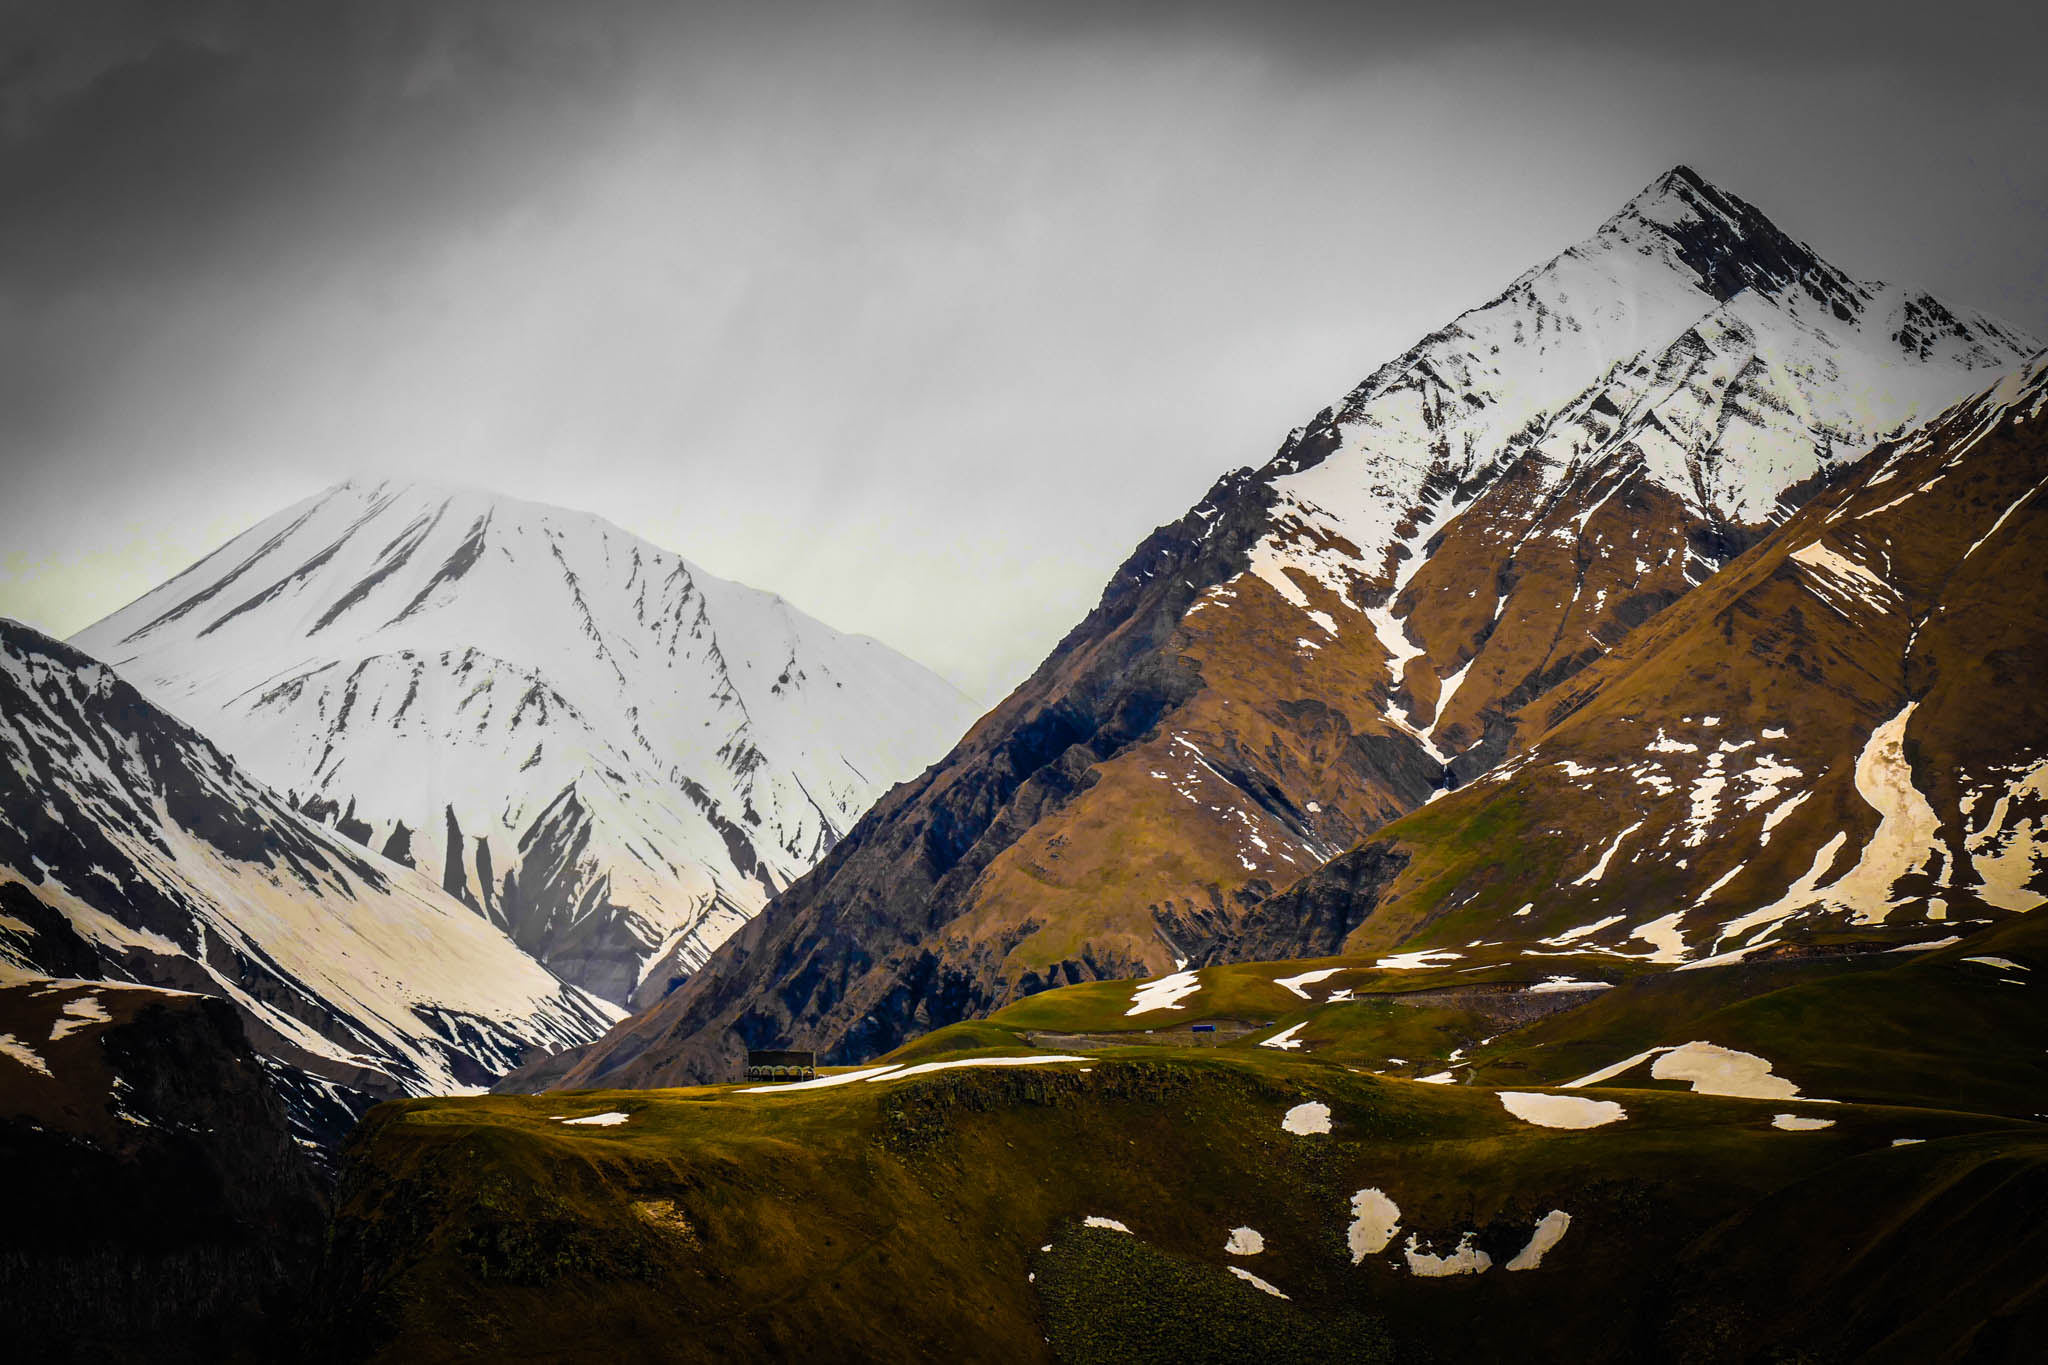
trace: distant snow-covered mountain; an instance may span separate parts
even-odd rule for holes
[[[0,983],[58,978],[127,982],[221,997],[233,1005],[303,1133],[336,1141],[370,1101],[480,1087],[534,1055],[592,1039],[618,1017],[617,1008],[555,978],[508,938],[417,873],[374,857],[291,809],[284,798],[248,778],[211,743],[149,703],[105,665],[11,621],[0,620]]]
[[[942,753],[974,719],[972,704],[938,676],[871,639],[837,633],[773,595],[718,578],[593,516],[474,491],[415,484],[347,482],[271,517],[182,574],[74,638],[162,705],[215,739],[253,773],[368,847],[428,874],[564,978],[617,1002],[657,998],[781,888],[814,863],[877,797]]]

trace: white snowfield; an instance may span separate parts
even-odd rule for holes
[[[1352,1196],[1350,1207],[1352,1218],[1347,1230],[1347,1242],[1352,1254],[1352,1264],[1359,1264],[1368,1256],[1383,1253],[1400,1231],[1401,1213],[1395,1202],[1378,1188],[1363,1188]]]
[[[1826,1102],[1799,1095],[1799,1087],[1789,1079],[1775,1075],[1771,1061],[1756,1055],[1699,1040],[1680,1045],[1651,1048],[1563,1085],[1566,1089],[1580,1088],[1610,1081],[1644,1062],[1654,1060],[1650,1072],[1655,1079],[1687,1081],[1694,1093],[1743,1098],[1776,1099],[1800,1098],[1808,1102]]]
[[[1527,1244],[1506,1264],[1505,1269],[1511,1272],[1527,1271],[1539,1268],[1546,1254],[1560,1242],[1571,1224],[1570,1214],[1562,1210],[1551,1210],[1538,1221]]]
[[[1230,1255],[1247,1256],[1261,1254],[1264,1248],[1264,1237],[1256,1230],[1247,1226],[1241,1226],[1231,1230],[1224,1247],[1225,1252]]]
[[[611,907],[597,957],[611,956],[610,974],[693,969],[771,895],[808,868],[880,794],[941,756],[974,719],[975,707],[936,675],[871,639],[837,633],[772,595],[723,580],[596,517],[473,491],[416,484],[346,482],[280,512],[74,640],[279,790],[354,806],[379,851],[403,822],[416,865],[436,884],[450,885],[545,956],[574,926],[519,922],[506,894],[507,874],[529,893],[555,882],[561,920]],[[530,866],[521,839],[552,831],[537,847],[548,864]],[[449,815],[461,831],[450,866]]]
[[[1483,1250],[1473,1245],[1474,1234],[1468,1231],[1462,1234],[1458,1243],[1449,1253],[1442,1255],[1432,1254],[1412,1231],[1404,1243],[1404,1257],[1411,1272],[1420,1277],[1441,1277],[1481,1274],[1492,1267],[1492,1258]]]
[[[879,1083],[954,1070],[982,1068],[1002,1068],[1059,1064],[1087,1061],[1087,1057],[1061,1054],[1036,1054],[1024,1056],[965,1058],[908,1065],[892,1063],[796,1082],[772,1084],[741,1088],[733,1093],[748,1094],[785,1094],[837,1087],[858,1082]]]
[[[1178,1002],[1201,989],[1197,972],[1184,970],[1159,978],[1143,982],[1133,992],[1131,1005],[1126,1012],[1127,1017],[1162,1009],[1178,1009],[1185,1008]]]
[[[1231,1274],[1249,1283],[1254,1287],[1272,1296],[1282,1299],[1290,1299],[1288,1295],[1260,1277],[1238,1266],[1233,1265],[1225,1267]]]
[[[1626,1110],[1619,1102],[1590,1100],[1578,1097],[1540,1093],[1502,1091],[1497,1095],[1505,1109],[1520,1119],[1539,1126],[1564,1129],[1584,1129],[1602,1126],[1626,1119]]]
[[[1327,1104],[1319,1101],[1312,1101],[1292,1106],[1283,1117],[1281,1127],[1288,1133],[1298,1135],[1328,1134],[1331,1129],[1331,1112]]]
[[[624,1124],[631,1116],[626,1113],[618,1111],[609,1111],[596,1114],[574,1118],[554,1116],[555,1120],[569,1126],[615,1127]]]

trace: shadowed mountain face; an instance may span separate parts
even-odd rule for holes
[[[1900,442],[1880,447],[1742,559],[1519,717],[1525,742],[1515,758],[1266,902],[1216,951],[1236,960],[1431,948],[1454,954],[1474,942],[1506,941],[1687,968],[1861,935],[1958,933],[2048,903],[2048,650],[2039,627],[2048,598],[2047,355],[2029,365]]]
[[[291,1352],[290,1327],[319,1261],[326,1202],[313,1159],[295,1141],[265,1062],[252,1052],[233,1006],[219,999],[131,984],[0,975],[0,1155],[9,1174],[9,1215],[0,1225],[0,1301],[7,1303],[10,1357],[38,1361],[209,1361],[281,1358]]]
[[[350,482],[282,512],[76,639],[151,697],[212,735],[248,770],[357,842],[423,872],[566,979],[616,1002],[656,1000],[772,895],[815,861],[890,784],[916,773],[971,721],[973,707],[940,678],[872,640],[837,633],[773,596],[721,580],[592,516],[470,491]]]
[[[337,1142],[369,1101],[482,1086],[533,1054],[589,1041],[618,1017],[618,1009],[554,978],[504,935],[416,872],[372,856],[290,808],[282,797],[250,780],[211,744],[146,701],[108,667],[13,622],[0,621],[0,952],[0,982],[22,974],[132,982],[220,997],[234,1005],[303,1134]]]
[[[1985,384],[2038,347],[2013,329],[1899,287],[1851,280],[1738,200],[1679,168],[1656,181],[1593,234],[1393,361],[1288,438],[1267,467],[1226,476],[1196,508],[1140,545],[1091,613],[1028,680],[930,772],[895,792],[681,990],[580,1057],[554,1060],[524,1082],[663,1084],[725,1075],[740,1047],[790,1041],[851,1061],[1053,984],[1156,973],[1234,939],[1253,907],[1437,794],[1489,770],[1509,751],[1519,709],[1577,675],[1747,549],[1863,453]]]

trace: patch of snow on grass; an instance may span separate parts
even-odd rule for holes
[[[1462,1235],[1457,1247],[1447,1256],[1437,1256],[1422,1248],[1416,1235],[1411,1232],[1404,1245],[1404,1255],[1411,1273],[1424,1277],[1440,1277],[1482,1273],[1493,1265],[1491,1257],[1484,1251],[1472,1245],[1473,1233],[1468,1231]]]
[[[1556,1246],[1568,1230],[1571,1220],[1569,1214],[1562,1210],[1552,1210],[1543,1216],[1536,1225],[1529,1241],[1517,1255],[1505,1265],[1505,1270],[1512,1272],[1538,1269],[1546,1253]]]
[[[1117,1220],[1101,1216],[1089,1215],[1082,1220],[1085,1227],[1105,1229],[1127,1234],[1131,1234],[1131,1229],[1125,1224]]]
[[[1232,1274],[1268,1294],[1281,1299],[1290,1299],[1288,1295],[1263,1279],[1240,1267],[1234,1265],[1226,1267]]]
[[[1258,1046],[1290,1051],[1304,1047],[1303,1041],[1293,1036],[1306,1025],[1307,1020],[1290,1026],[1272,1037],[1261,1042]]]
[[[1232,1229],[1224,1249],[1227,1254],[1245,1256],[1261,1254],[1264,1246],[1262,1234],[1249,1227],[1242,1226]]]
[[[1631,834],[1642,827],[1644,821],[1639,820],[1634,824],[1620,831],[1589,870],[1574,881],[1573,885],[1580,886],[1598,883],[1604,876],[1613,857],[1624,840]]]
[[[1294,1106],[1288,1110],[1282,1121],[1284,1131],[1298,1135],[1328,1134],[1331,1127],[1331,1112],[1327,1104],[1317,1101],[1311,1101]]]
[[[2006,828],[2016,799],[2035,805],[2048,798],[2048,763],[2028,770],[1999,796],[1984,826],[1968,836],[1966,844],[1982,900],[1998,908],[2021,913],[2048,903],[2048,896],[2032,888],[2039,876],[2039,863],[2048,856],[2048,828],[2034,818],[2022,818]]]
[[[1348,1227],[1347,1238],[1354,1265],[1362,1262],[1366,1256],[1382,1253],[1400,1231],[1400,1214],[1398,1206],[1382,1191],[1376,1188],[1364,1188],[1353,1194],[1350,1205],[1352,1220]]]
[[[1890,1145],[1895,1148],[1912,1145],[1917,1145],[1925,1141],[1924,1139],[1907,1137],[1894,1139]]]
[[[909,1077],[956,1069],[1027,1066],[1079,1062],[1087,1060],[1084,1056],[1055,1054],[1006,1057],[967,1058],[929,1062],[900,1068],[866,1078],[871,1083],[893,1081]]]
[[[630,1117],[627,1113],[616,1111],[610,1111],[571,1119],[565,1118],[556,1120],[570,1126],[583,1126],[606,1127],[617,1126],[627,1122]]]
[[[44,1059],[31,1047],[10,1033],[0,1033],[0,1055],[4,1055],[47,1078],[52,1078],[53,1074]]]
[[[1626,1110],[1618,1102],[1542,1093],[1502,1091],[1497,1095],[1504,1107],[1516,1117],[1534,1125],[1562,1129],[1584,1129],[1602,1126],[1626,1119]]]
[[[1933,951],[1955,945],[1961,941],[1961,937],[1953,935],[1938,939],[1905,944],[1886,950],[1895,953],[1916,953]]]
[[[1882,924],[1892,909],[1891,888],[1899,879],[1922,868],[1935,851],[1939,819],[1924,795],[1916,787],[1904,750],[1904,735],[1917,703],[1908,702],[1895,717],[1875,729],[1858,759],[1855,774],[1856,790],[1879,815],[1880,825],[1863,849],[1856,866],[1826,889],[1825,899],[1851,912],[1857,924]]]
[[[1626,915],[1617,914],[1583,925],[1577,926],[1558,935],[1541,940],[1546,945],[1561,947],[1571,944],[1582,938],[1595,934],[1624,920]]]
[[[1824,1129],[1834,1126],[1836,1120],[1810,1117],[1788,1113],[1780,1113],[1773,1117],[1772,1128],[1788,1131],[1810,1131]]]
[[[1636,927],[1630,932],[1630,938],[1642,940],[1651,945],[1654,950],[1647,960],[1654,963],[1677,963],[1684,959],[1686,944],[1678,926],[1682,918],[1682,912],[1676,912]]]
[[[1984,965],[2003,970],[2018,971],[2026,971],[2030,968],[2002,957],[1992,956],[1972,956],[1961,959],[1966,962]]]
[[[1592,991],[1610,989],[1612,983],[1586,980],[1579,980],[1566,976],[1559,975],[1546,978],[1543,982],[1527,987],[1525,993],[1551,993],[1577,991]]]
[[[1831,868],[1847,838],[1846,832],[1838,832],[1817,851],[1811,865],[1777,901],[1734,919],[1723,926],[1717,942],[1739,936],[1751,930],[1771,926],[1820,899],[1819,883]]]
[[[1311,998],[1302,987],[1323,981],[1341,972],[1344,968],[1336,967],[1306,972],[1292,977],[1276,979],[1275,984],[1305,1000]]]
[[[1373,965],[1381,970],[1415,970],[1431,968],[1461,959],[1463,954],[1455,951],[1426,949],[1395,954],[1379,958]]]
[[[110,1017],[95,995],[85,994],[66,1003],[50,1034],[50,1041],[55,1042],[90,1023],[105,1023],[110,1021]]]
[[[1760,1056],[1697,1040],[1677,1047],[1656,1058],[1651,1071],[1656,1079],[1688,1081],[1694,1093],[1722,1096],[1765,1099],[1789,1099],[1799,1096],[1799,1087],[1788,1079],[1774,1075],[1772,1063]]]
[[[1417,1078],[1419,1083],[1432,1084],[1454,1084],[1456,1079],[1452,1071],[1447,1070]]]
[[[1141,983],[1133,993],[1131,1006],[1126,1012],[1126,1017],[1161,1009],[1176,1009],[1185,1008],[1177,1002],[1201,989],[1197,971],[1180,971],[1170,975]]]
[[[773,1094],[829,1088],[874,1078],[897,1069],[900,1065],[892,1063],[834,1075],[820,1076],[810,1080],[783,1084],[774,1084],[743,1088],[735,1093],[748,1094]]]

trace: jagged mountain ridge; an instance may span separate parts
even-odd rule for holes
[[[620,1015],[617,1008],[553,977],[507,937],[417,873],[373,856],[290,808],[283,797],[250,780],[208,741],[155,707],[105,665],[14,622],[0,621],[0,979],[24,974],[136,983],[220,997],[234,1004],[302,1131],[336,1141],[371,1100],[479,1088],[533,1055],[591,1040]]]
[[[1661,177],[1598,231],[1388,365],[1287,440],[1267,468],[1226,476],[1191,513],[1138,547],[1086,621],[931,774],[887,802],[681,993],[548,1077],[662,1083],[722,1075],[739,1043],[795,1038],[850,1060],[1061,981],[1150,975],[1225,938],[1252,905],[1505,753],[1514,709],[1574,674],[1728,561],[1871,441],[1895,435],[2036,349],[2018,330],[1895,287],[1857,283],[1778,231],[1758,212],[1681,168]]]
[[[2048,458],[2040,421],[2048,412],[2048,352],[1899,442],[1880,447],[1744,557],[1592,667],[1524,709],[1516,757],[1263,904],[1214,953],[1235,960],[1408,950],[1452,963],[1469,948],[1521,944],[1525,956],[1593,957],[1684,970],[1848,941],[1959,932],[2048,904],[2048,707],[2036,682],[2048,662],[2039,627],[2048,597]]]
[[[159,702],[213,736],[252,772],[368,847],[420,869],[504,929],[560,976],[616,1001],[656,997],[834,842],[878,795],[928,762],[972,718],[970,703],[935,675],[874,641],[833,632],[772,595],[722,580],[595,517],[468,490],[417,484],[348,482],[275,515],[175,579],[76,637]]]

